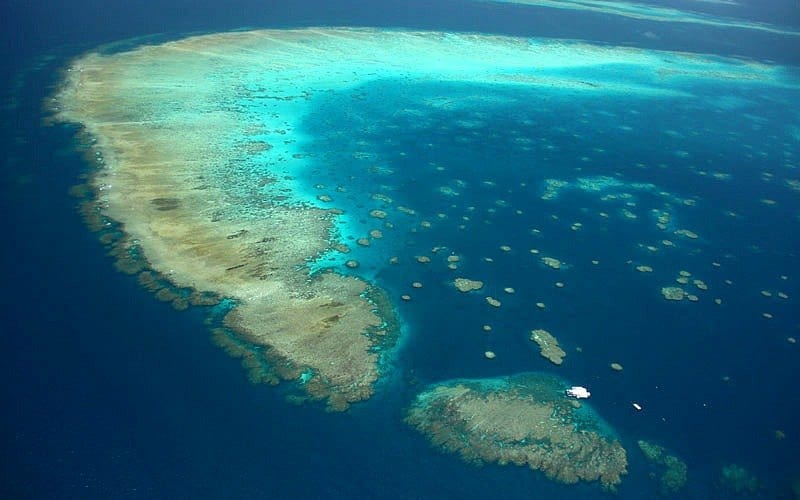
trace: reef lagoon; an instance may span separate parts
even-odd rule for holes
[[[800,24],[779,1],[762,12],[730,0],[661,3],[462,0],[361,6],[356,1],[292,6],[242,4],[239,15],[206,6],[180,16],[168,11],[111,12],[110,25],[37,38],[23,21],[37,18],[35,8],[13,7],[21,26],[5,35],[8,46],[33,36],[35,49],[7,55],[3,178],[7,321],[3,427],[6,445],[2,491],[10,498],[530,498],[798,498],[800,485],[796,415],[800,198]],[[82,23],[100,13],[87,4]]]

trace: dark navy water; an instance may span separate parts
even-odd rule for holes
[[[475,95],[480,89],[443,85],[399,91],[384,81],[383,100],[345,109],[334,101],[320,104],[320,114],[343,125],[370,124],[357,143],[343,143],[330,162],[366,151],[372,160],[314,174],[308,184],[349,185],[341,204],[367,213],[377,186],[419,215],[398,221],[394,232],[362,254],[363,269],[393,294],[412,293],[412,302],[397,304],[407,329],[388,381],[373,399],[341,415],[285,402],[281,388],[251,385],[237,362],[211,343],[202,308],[177,313],[119,272],[83,223],[67,190],[88,171],[68,126],[43,127],[42,101],[52,92],[65,61],[96,45],[128,37],[262,26],[341,24],[415,27],[589,39],[607,43],[731,54],[798,64],[798,38],[750,35],[618,20],[590,15],[464,2],[239,2],[220,4],[129,2],[123,5],[86,1],[49,5],[8,2],[1,7],[4,107],[2,124],[3,299],[0,490],[5,498],[501,498],[588,498],[607,495],[594,485],[564,486],[517,467],[473,466],[436,450],[402,422],[402,409],[424,385],[456,377],[489,377],[534,370],[551,372],[592,389],[591,405],[615,429],[627,450],[631,467],[619,491],[622,498],[651,498],[659,492],[636,446],[636,439],[653,439],[686,461],[690,477],[683,498],[728,497],[718,483],[720,466],[736,462],[755,472],[766,486],[756,496],[791,498],[790,482],[800,474],[798,453],[797,347],[785,339],[798,335],[798,197],[783,182],[797,177],[798,113],[796,91],[737,88],[739,100],[714,101],[731,87],[693,89],[707,99],[685,102],[594,101],[580,95],[499,93],[506,103],[475,101],[471,107],[428,109],[421,97]],[[800,26],[796,4],[773,2],[736,8],[697,2],[681,2],[722,15]],[[425,267],[412,259],[440,245],[463,256],[458,274],[487,279],[485,294],[462,296],[447,286],[455,274],[437,261]],[[710,285],[698,303],[667,303],[659,293],[684,268]],[[605,175],[629,184],[599,193],[563,188],[555,200],[542,200],[547,178],[571,182]],[[555,367],[539,356],[527,333],[534,328],[548,328],[569,352],[564,366]],[[651,210],[670,206],[674,228],[687,227],[701,236],[693,241],[656,230]],[[557,271],[542,267],[531,248],[566,261],[568,268]],[[502,299],[503,307],[493,311],[482,301],[486,294]],[[784,291],[789,300],[761,297],[760,290]],[[395,173],[363,174],[376,161]],[[425,109],[424,122],[417,119],[396,109]],[[403,257],[399,266],[384,265],[388,254]],[[634,198],[601,200],[601,195],[624,193]],[[652,264],[654,273],[636,273],[637,264]],[[626,366],[621,374],[607,368],[611,360]],[[630,183],[651,183],[656,189],[633,189]],[[714,179],[710,172],[730,173],[729,180]],[[490,363],[481,355],[488,349],[498,354]],[[658,41],[641,35],[658,28]],[[433,226],[410,232],[423,219]],[[323,136],[314,148],[330,149]],[[442,185],[460,193],[443,196]],[[588,150],[592,161],[577,161]],[[627,207],[639,218],[621,215]],[[664,237],[678,247],[662,247]]]

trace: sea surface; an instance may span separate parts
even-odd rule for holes
[[[800,277],[800,37],[649,21],[521,5],[462,1],[190,2],[174,0],[114,3],[78,0],[74,2],[6,2],[0,10],[2,63],[1,180],[3,284],[0,493],[5,498],[674,498],[797,498],[800,465],[797,397]],[[402,337],[374,397],[344,413],[326,413],[320,404],[292,405],[285,400],[286,387],[250,384],[240,364],[212,343],[203,307],[177,312],[114,268],[112,257],[84,223],[68,190],[92,172],[75,141],[76,127],[47,124],[46,104],[69,60],[97,46],[121,40],[128,46],[232,29],[300,26],[363,26],[476,32],[527,37],[577,39],[593,43],[737,57],[783,65],[791,85],[770,87],[718,80],[693,85],[694,99],[640,99],[621,94],[599,100],[581,91],[485,87],[436,81],[411,86],[381,79],[355,90],[364,100],[320,99],[302,127],[310,133],[304,151],[325,153],[315,168],[293,172],[309,201],[324,193],[346,212],[339,229],[361,266],[350,272],[337,255],[314,263],[364,277],[387,289],[403,322]],[[628,452],[629,472],[616,493],[603,492],[596,484],[563,485],[521,466],[471,465],[439,449],[403,422],[405,408],[425,386],[456,378],[500,377],[530,371],[548,372],[592,391],[589,403],[616,434]],[[726,3],[683,1],[657,4],[800,29],[800,7],[791,1]],[[676,492],[661,488],[658,467],[646,460],[636,444],[641,439],[657,443],[687,464],[687,484]],[[376,191],[415,211],[366,249],[349,241],[375,228],[376,220],[352,215],[387,208],[372,197]],[[528,336],[537,327],[553,332],[568,355],[559,367],[546,361]],[[759,479],[755,489],[737,492],[720,477],[723,466],[738,464]],[[699,300],[667,301],[661,288],[675,286],[682,270],[691,274],[684,288]],[[486,282],[480,294],[460,295],[450,284],[458,274]],[[457,274],[445,266],[450,253],[460,256]],[[542,255],[560,259],[561,270],[542,265]],[[487,294],[503,302],[499,309],[486,306]]]

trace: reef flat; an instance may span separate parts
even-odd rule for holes
[[[469,462],[525,465],[561,482],[600,481],[604,488],[613,489],[627,472],[627,461],[625,449],[611,436],[598,416],[587,405],[567,398],[563,391],[569,386],[555,376],[541,373],[525,373],[503,378],[449,381],[433,385],[417,396],[408,413],[407,422],[424,434],[436,445],[448,451],[457,453]]]
[[[202,35],[117,53],[91,52],[75,60],[65,73],[63,85],[51,103],[57,120],[81,124],[97,166],[91,182],[97,213],[119,224],[126,236],[117,243],[116,255],[138,254],[147,259],[148,267],[173,285],[228,299],[234,305],[223,321],[227,330],[215,337],[230,353],[240,356],[256,381],[296,380],[312,398],[326,399],[333,410],[369,398],[382,371],[382,357],[396,342],[398,326],[390,299],[364,279],[319,265],[322,256],[349,251],[340,237],[343,215],[329,195],[314,196],[299,179],[327,152],[307,149],[314,139],[305,120],[317,110],[318,101],[333,95],[347,96],[371,82],[386,80],[410,85],[428,82],[463,82],[509,87],[657,99],[690,96],[694,82],[756,81],[764,85],[783,85],[783,69],[744,61],[564,42],[470,34],[327,28],[323,29],[267,30]],[[369,233],[374,240],[384,235],[377,230]],[[370,239],[361,238],[358,245],[369,246]],[[470,103],[447,102],[452,108]],[[353,135],[354,129],[335,131]]]

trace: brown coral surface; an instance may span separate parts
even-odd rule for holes
[[[627,472],[626,452],[619,442],[611,436],[606,425],[588,406],[569,399],[563,393],[568,384],[556,377],[540,373],[525,373],[509,377],[489,379],[457,379],[434,385],[418,395],[408,411],[405,421],[427,436],[434,445],[458,454],[465,460],[476,463],[487,462],[522,465],[541,471],[549,478],[566,483],[582,481],[599,481],[604,488],[613,489]]]
[[[545,330],[541,329],[536,329],[531,331],[530,340],[538,344],[540,348],[540,354],[554,364],[559,365],[563,364],[563,358],[566,357],[566,353],[560,346],[557,339],[552,334]]]

